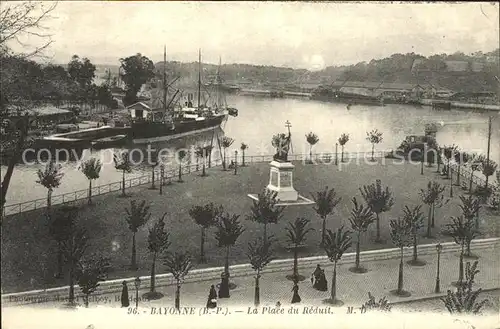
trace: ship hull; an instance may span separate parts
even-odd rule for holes
[[[132,124],[130,135],[134,144],[146,144],[156,142],[166,141],[215,129],[220,127],[223,122],[227,119],[227,115],[221,115],[198,121],[183,121],[175,123],[174,127],[170,124],[158,122],[137,122]]]

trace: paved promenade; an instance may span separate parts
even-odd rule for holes
[[[390,294],[397,286],[399,259],[391,259],[382,261],[361,263],[370,270],[363,274],[354,274],[348,270],[353,264],[343,264],[338,266],[337,277],[337,295],[345,304],[342,311],[348,306],[359,307],[368,300],[368,291],[378,299],[386,295],[390,302],[402,302],[437,297],[434,291],[436,272],[436,255],[421,256],[428,264],[421,267],[411,266],[405,263],[404,272],[404,289],[411,292],[412,296],[405,298],[397,297]],[[291,303],[293,283],[284,276],[291,273],[291,269],[285,272],[264,273],[260,279],[261,306],[270,305],[275,305],[278,300],[283,306]],[[495,249],[484,249],[477,252],[480,256],[479,261],[479,273],[476,278],[476,286],[485,289],[500,288],[500,278],[498,271],[500,264],[498,253]],[[231,293],[231,297],[227,299],[218,299],[218,306],[222,307],[253,306],[255,280],[253,276],[235,277],[234,282],[237,286]],[[204,307],[209,290],[211,284],[218,284],[219,280],[188,283],[183,284],[181,290],[181,306]],[[449,252],[441,254],[441,295],[445,294],[447,289],[452,289],[451,283],[458,279],[458,264],[459,260],[457,252]],[[329,297],[330,291],[320,292],[312,288],[310,277],[315,267],[301,269],[300,274],[306,276],[306,280],[299,284],[299,293],[302,299],[301,305],[323,305],[323,300]],[[162,299],[153,301],[139,301],[140,306],[147,307],[153,306],[160,307],[174,307],[175,285],[160,287],[156,290],[166,295]],[[91,296],[90,307],[120,307],[120,293],[106,293],[101,295]],[[59,301],[29,305],[38,308],[58,308],[64,303]],[[332,266],[325,266],[325,271],[328,281],[328,288],[331,289]],[[135,298],[135,290],[133,282],[129,282],[129,297]],[[143,283],[145,289],[140,289],[139,296],[148,291],[149,281]],[[10,306],[3,311],[18,308],[12,306],[16,304],[13,297]],[[132,307],[136,302],[131,302]],[[406,257],[405,261],[411,258]]]
[[[81,307],[76,311],[62,311],[63,301],[34,304],[23,307],[2,307],[2,327],[12,329],[69,329],[176,328],[226,328],[230,329],[239,328],[329,328],[334,322],[336,327],[349,328],[390,328],[421,329],[423,322],[426,329],[462,328],[466,329],[499,328],[498,311],[488,313],[480,317],[459,318],[449,315],[444,306],[440,307],[440,302],[432,303],[436,306],[430,310],[417,310],[413,313],[407,313],[408,304],[393,305],[393,311],[387,314],[370,313],[360,314],[359,307],[368,299],[367,295],[369,291],[378,299],[386,295],[390,303],[428,299],[444,295],[458,276],[458,254],[454,252],[442,253],[441,264],[441,294],[434,294],[436,271],[436,256],[430,255],[421,257],[429,263],[422,267],[411,267],[405,264],[404,272],[405,288],[413,294],[407,298],[394,297],[388,292],[396,288],[399,260],[393,259],[363,263],[370,271],[364,274],[353,274],[347,269],[353,264],[347,263],[339,266],[337,279],[338,297],[346,303],[341,308],[324,305],[322,301],[329,297],[329,292],[319,292],[313,289],[309,277],[315,266],[301,270],[307,279],[299,284],[302,303],[291,305],[292,283],[284,277],[291,271],[266,273],[261,277],[261,304],[253,315],[254,277],[246,276],[233,278],[238,287],[231,291],[230,299],[218,299],[218,308],[206,314],[204,309],[210,285],[217,284],[218,280],[183,284],[181,291],[181,304],[184,314],[175,314],[174,303],[175,288],[171,285],[159,287],[158,291],[166,294],[163,299],[152,301],[140,301],[137,310],[133,301],[128,309],[120,308],[120,293],[93,295],[89,309]],[[477,286],[487,290],[500,288],[498,269],[500,265],[497,248],[478,250],[480,272],[477,277]],[[324,266],[330,289],[332,266]],[[129,282],[129,297],[134,298],[135,294],[133,283]],[[275,305],[278,300],[283,306],[277,311]],[[348,306],[353,306],[353,313],[348,314]],[[421,311],[438,312],[427,315]],[[141,289],[140,295],[148,290]]]

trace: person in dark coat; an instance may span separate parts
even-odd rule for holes
[[[127,307],[130,305],[129,300],[127,282],[125,281],[122,282],[123,288],[122,286],[121,301],[121,306],[123,307]]]
[[[217,293],[215,289],[214,285],[211,285],[207,302],[206,307],[209,308],[216,308],[217,306]]]
[[[296,280],[294,280],[294,285],[292,289],[293,293],[292,299],[291,303],[299,303],[301,302],[301,298],[298,293],[299,288]]]
[[[328,289],[328,285],[327,280],[325,275],[324,270],[321,270],[316,286],[317,290],[322,291],[327,291]]]
[[[314,272],[313,272],[311,280],[313,284],[313,288],[318,289],[318,282],[319,282],[322,270],[320,267],[320,265],[318,264]]]

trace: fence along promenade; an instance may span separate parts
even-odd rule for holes
[[[4,206],[2,218],[13,215],[36,210],[47,207],[47,198],[38,199],[12,204],[8,204]],[[52,196],[51,203],[53,205],[74,203],[88,198],[88,189],[89,188]],[[92,187],[92,197],[120,191],[122,188],[122,181],[120,181]],[[125,180],[125,189],[150,184],[152,183],[152,172],[143,175]],[[315,162],[321,164],[328,164],[339,163],[340,157],[338,153],[317,153],[312,155]],[[259,156],[245,156],[245,164],[256,163],[269,162],[273,160],[273,155],[261,155]],[[371,158],[371,152],[344,152],[344,160],[348,159]],[[185,175],[201,171],[202,164],[196,164],[188,163],[182,167],[182,174]],[[167,183],[176,178],[178,174],[178,169],[171,169],[164,172],[164,179],[162,184]],[[287,158],[291,161],[302,161],[309,160],[309,154],[289,154]],[[470,167],[462,166],[459,175],[469,181],[471,172]],[[482,177],[476,176],[477,171],[473,176],[473,184],[476,186],[484,185],[485,181]],[[383,158],[387,156],[388,152],[374,152],[374,158]],[[216,167],[222,164],[222,159],[211,160],[211,167]],[[239,167],[243,163],[233,156],[227,158],[228,162],[235,161]],[[160,183],[161,178],[161,174],[160,170],[155,170],[155,181]],[[457,165],[451,161],[450,165],[454,166],[454,173]],[[243,160],[241,156],[238,156],[239,160]]]

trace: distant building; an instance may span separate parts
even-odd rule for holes
[[[499,58],[499,56],[491,55],[486,57],[486,61],[490,63],[499,63],[500,56]]]
[[[36,124],[54,124],[65,123],[71,121],[75,116],[73,111],[61,109],[51,105],[41,106],[32,108],[27,110],[20,111],[15,107],[9,107],[9,117],[14,118],[27,114],[31,117],[36,117]]]
[[[129,112],[132,119],[138,118],[143,119],[147,119],[148,117],[152,112],[152,110],[150,106],[142,102],[138,102],[131,105],[130,105],[126,108]]]
[[[391,83],[369,82],[362,82],[352,81],[345,83],[337,81],[329,86],[323,86],[335,90],[339,90],[346,93],[350,93],[368,96],[384,96],[390,98],[402,98],[400,97],[412,98],[433,97],[437,95],[453,95],[452,91],[426,83],[415,84],[407,83]]]
[[[484,68],[485,64],[480,62],[472,62],[471,67],[472,71],[475,72],[482,72]]]
[[[452,72],[465,72],[469,70],[469,62],[465,61],[444,61],[446,65],[447,69],[447,71]]]

